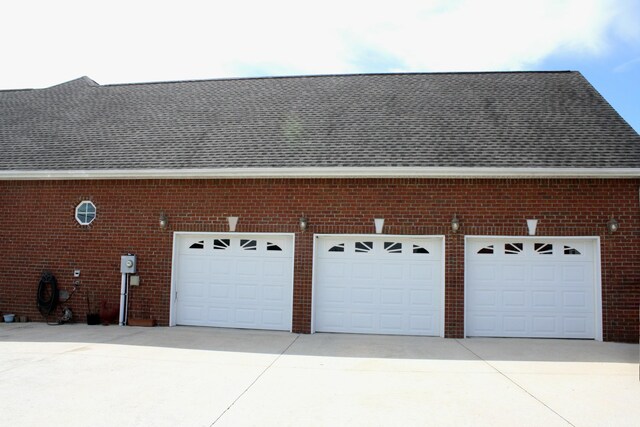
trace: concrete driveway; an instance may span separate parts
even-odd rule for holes
[[[0,325],[0,425],[11,426],[301,426],[444,425],[567,426],[640,425],[640,383],[638,379],[638,345],[566,340],[486,339],[454,339],[326,334],[302,335],[276,332],[186,327],[164,328],[71,325],[51,326],[36,323]]]

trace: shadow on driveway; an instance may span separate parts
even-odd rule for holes
[[[446,339],[435,337],[369,335],[317,333],[310,335],[302,335],[285,332],[201,327],[156,327],[152,328],[105,326],[89,326],[81,324],[70,324],[58,326],[49,326],[43,323],[9,324],[0,323],[0,342],[106,344],[168,348],[189,350],[269,354],[286,354],[290,355],[357,358],[442,360],[476,360],[574,362],[639,363],[638,345],[584,340],[489,338]]]

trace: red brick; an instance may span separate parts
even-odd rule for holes
[[[120,255],[130,252],[138,256],[142,286],[131,290],[131,315],[153,313],[161,325],[168,325],[173,231],[227,231],[226,215],[239,215],[238,232],[296,232],[296,240],[293,330],[297,332],[310,332],[313,233],[374,233],[373,217],[385,217],[385,234],[446,234],[445,332],[447,337],[462,337],[464,321],[464,235],[526,235],[526,218],[538,218],[538,235],[559,236],[601,236],[603,324],[604,340],[638,342],[638,307],[640,303],[640,211],[638,199],[639,179],[600,179],[299,179],[241,180],[4,181],[0,182],[0,235],[2,239],[0,310],[40,319],[35,303],[37,286],[41,272],[46,268],[54,273],[62,289],[72,289],[74,268],[82,270],[80,288],[69,304],[79,320],[86,315],[86,296],[90,293],[114,306],[119,304],[120,278],[119,267]],[[74,218],[75,207],[81,200],[92,200],[98,208],[98,218],[88,227],[79,226]],[[620,230],[611,236],[604,225],[612,215],[620,222]],[[454,235],[450,233],[450,220],[455,212],[461,222],[461,231]],[[304,213],[309,220],[308,232],[299,233],[298,218]],[[161,230],[158,224],[161,210],[169,217],[169,229]]]

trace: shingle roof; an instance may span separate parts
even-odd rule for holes
[[[324,167],[521,168],[640,168],[640,137],[578,72],[511,72],[487,73],[381,74],[237,79],[113,85],[99,85],[85,77],[46,89],[0,91],[0,171],[141,169],[310,168]]]

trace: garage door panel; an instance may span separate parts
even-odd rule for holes
[[[376,265],[372,263],[366,263],[359,262],[351,264],[351,279],[356,280],[369,280],[374,277],[374,273],[376,269]]]
[[[473,313],[468,316],[471,325],[470,327],[471,329],[469,335],[480,335],[494,332],[498,327],[498,315],[494,314],[485,314]]]
[[[440,268],[439,264],[435,265],[424,263],[417,261],[417,263],[409,265],[410,275],[409,277],[413,280],[421,281],[422,280],[433,280],[435,276],[436,278],[438,273],[434,274],[434,268]]]
[[[237,293],[237,298],[244,303],[248,300],[253,301],[257,301],[259,292],[256,285],[251,284],[251,285],[236,285]]]
[[[392,236],[362,236],[328,237],[320,236],[316,246],[316,265],[314,289],[314,322],[316,331],[333,332],[439,335],[440,323],[441,312],[442,264],[433,254],[441,254],[438,248],[443,240],[439,238],[411,238]],[[429,252],[429,258],[423,253],[414,253],[414,245]]]
[[[384,288],[380,290],[380,300],[381,304],[386,305],[401,305],[405,304],[405,291],[401,289],[384,289]]]
[[[287,267],[286,263],[276,260],[271,261],[263,261],[263,275],[267,277],[278,277],[276,278],[282,277],[288,274]]]
[[[585,336],[589,334],[589,330],[588,319],[584,317],[575,317],[567,316],[563,318],[564,325],[564,329],[578,335],[579,334],[585,335]]]
[[[335,260],[324,267],[323,271],[325,276],[329,278],[334,278],[338,279],[342,278],[346,276],[345,271],[347,267],[344,262]]]
[[[559,333],[556,316],[546,316],[534,315],[531,316],[532,322],[532,332],[542,335],[554,335]]]
[[[380,315],[380,329],[383,333],[388,334],[395,334],[404,329],[406,329],[404,323],[405,320],[403,314],[384,314],[384,313]]]
[[[505,265],[502,270],[502,280],[506,282],[522,282],[526,280],[527,274],[527,266],[523,264],[518,264],[514,265]]]
[[[234,287],[232,284],[216,284],[218,283],[209,285],[209,295],[210,299],[221,299],[226,300],[235,295],[233,291]],[[183,294],[187,292],[190,287],[186,283],[184,289],[186,290]]]
[[[437,302],[435,296],[440,293],[422,289],[411,289],[409,292],[409,304],[412,306],[425,306],[434,307],[434,309],[438,309],[439,302]]]
[[[325,287],[318,290],[316,296],[320,299],[324,300],[326,303],[341,304],[346,302],[346,287]]]
[[[551,290],[541,290],[537,291],[531,291],[532,301],[532,307],[537,308],[544,309],[542,308],[561,309],[558,299],[558,292]]]
[[[227,308],[221,307],[210,307],[208,310],[208,315],[207,322],[199,323],[202,325],[212,322],[220,325],[221,326],[228,326],[231,322],[231,310]]]
[[[525,291],[515,290],[511,291],[505,290],[502,293],[502,302],[503,306],[511,308],[523,308],[527,306],[527,296]]]
[[[574,291],[563,291],[562,294],[563,306],[573,309],[590,309],[593,303],[593,301],[585,291],[581,290]]]
[[[242,326],[249,327],[253,327],[258,324],[257,319],[258,321],[258,314],[256,309],[250,308],[237,308],[235,311],[235,323]]]
[[[176,324],[265,329],[291,330],[291,323],[293,248],[292,237],[265,235],[243,235],[221,234],[217,236],[204,235],[200,236],[177,235],[176,251],[176,320]],[[199,255],[188,255],[196,250]]]
[[[371,288],[351,288],[351,298],[349,302],[355,305],[362,304],[372,304],[374,301],[374,297],[375,291]]]
[[[214,258],[208,261],[204,261],[201,259],[198,260],[198,263],[205,267],[209,262],[210,270],[211,274],[220,276],[225,277],[229,275],[233,271],[235,267],[234,263],[230,263],[227,259],[218,259]],[[182,268],[187,271],[191,271],[194,266],[190,265],[181,265]]]
[[[560,267],[556,265],[531,265],[531,271],[530,280],[535,283],[544,284],[553,284],[556,280],[557,275],[556,270]]]
[[[517,315],[503,315],[502,318],[503,329],[508,332],[517,336],[521,336],[525,334],[527,330],[527,320],[528,320],[525,316]]]
[[[198,282],[188,282],[189,287],[187,289],[184,293],[184,298],[198,299],[205,298],[207,289],[205,284]]]
[[[551,337],[568,338],[595,338],[595,281],[593,261],[585,263],[586,259],[594,259],[595,244],[593,238],[582,241],[565,241],[561,238],[520,239],[516,238],[473,238],[468,241],[466,252],[465,301],[465,313],[467,336]],[[509,254],[509,250],[517,253]]]
[[[488,336],[505,336],[506,333],[511,337],[529,337],[533,336],[545,338],[557,338],[559,334],[570,332],[574,338],[591,338],[594,332],[589,317],[583,317],[562,316],[554,315],[545,316],[537,315],[533,316],[518,314],[502,314],[500,315],[475,315],[471,318],[473,327],[468,333],[468,335]],[[504,334],[495,334],[495,330],[502,330]]]
[[[181,313],[183,319],[189,321],[198,322],[202,322],[205,317],[206,310],[202,304],[185,304],[184,309]]]
[[[259,263],[255,260],[240,260],[236,262],[235,271],[237,275],[242,276],[248,276],[255,277],[259,275]]]
[[[343,332],[345,329],[345,319],[347,316],[347,312],[343,310],[332,310],[327,309],[316,312],[316,320],[319,325],[323,325],[324,327],[333,329],[333,331],[338,332]]]
[[[276,327],[286,321],[286,313],[281,310],[268,310],[266,309],[262,311],[262,317],[263,321],[262,323],[268,326]]]
[[[492,310],[496,310],[498,305],[498,293],[496,290],[478,289],[473,290],[469,292],[468,304],[473,306],[477,308],[483,308]]]
[[[391,264],[387,263],[387,264],[379,266],[378,267],[380,270],[380,277],[383,279],[387,279],[394,280],[403,278],[406,275],[404,265],[400,264]]]
[[[410,327],[412,330],[419,331],[426,335],[430,333],[434,330],[436,325],[438,321],[434,314],[413,314],[409,313],[408,315]]]
[[[483,282],[481,281],[490,282],[494,282],[498,277],[498,266],[495,264],[489,264],[471,263],[469,266],[469,271],[470,275],[474,277],[477,282]]]
[[[351,314],[351,326],[354,330],[365,331],[370,330],[374,328],[374,316],[372,313],[356,312]]]
[[[587,275],[587,270],[590,266],[582,264],[578,264],[576,265],[565,265],[561,267],[561,275],[563,283],[569,283],[576,282],[581,283],[586,279]]]
[[[286,291],[283,287],[275,286],[265,286],[261,289],[263,289],[263,295],[264,301],[269,302],[282,303],[286,303],[285,292]]]
[[[180,263],[189,271],[189,275],[193,276],[197,276],[209,273],[209,266],[205,263],[202,262],[203,258],[202,256],[182,256],[180,259]]]

